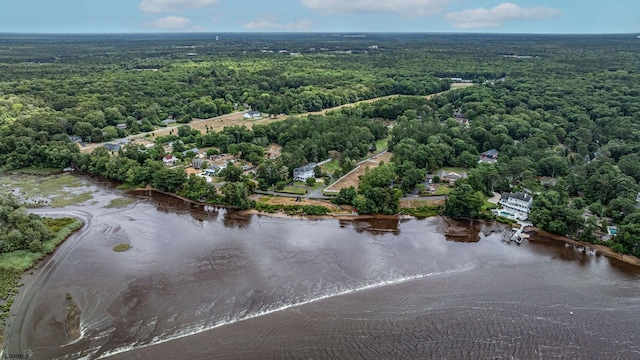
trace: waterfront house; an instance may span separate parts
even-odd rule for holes
[[[507,210],[515,212],[521,215],[526,218],[528,214],[531,210],[533,200],[531,195],[521,192],[512,193],[504,192],[501,197],[499,201],[500,205]]]
[[[317,165],[316,163],[310,163],[298,168],[293,169],[293,180],[296,181],[300,181],[304,182],[305,181],[309,178],[315,177],[314,170]]]

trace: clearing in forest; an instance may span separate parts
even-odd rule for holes
[[[361,162],[358,165],[353,171],[325,189],[324,192],[330,194],[336,194],[343,188],[347,188],[350,186],[358,187],[361,176],[365,174],[367,168],[373,169],[378,166],[383,162],[386,163],[390,162],[392,157],[392,153],[386,152],[373,158],[368,159]]]

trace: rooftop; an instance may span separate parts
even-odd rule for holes
[[[523,192],[519,192],[513,193],[503,192],[501,198],[506,200],[507,199],[511,198],[527,202],[531,200],[531,196]]]

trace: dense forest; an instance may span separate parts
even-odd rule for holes
[[[530,220],[542,229],[592,242],[599,241],[594,234],[615,223],[619,233],[606,244],[619,252],[640,255],[640,213],[637,209],[640,175],[640,44],[634,35],[587,36],[371,34],[361,37],[321,34],[293,35],[225,35],[216,40],[214,35],[156,35],[72,37],[2,36],[0,45],[0,165],[4,168],[73,166],[134,185],[149,185],[194,199],[246,208],[254,205],[248,197],[255,188],[281,187],[292,180],[292,168],[330,158],[339,161],[332,177],[347,173],[386,137],[393,161],[364,174],[358,189],[344,189],[334,201],[355,206],[362,213],[397,213],[399,198],[417,186],[426,175],[448,165],[468,169],[468,178],[459,180],[445,212],[457,216],[481,216],[479,206],[494,192],[523,190],[535,194]],[[254,180],[242,175],[242,169],[231,165],[221,175],[226,182],[218,191],[201,177],[187,176],[183,168],[162,166],[166,143],[176,144],[174,155],[188,162],[194,154],[182,153],[193,146],[215,148],[214,152],[233,153],[257,166]],[[397,93],[402,95],[329,112],[248,127],[240,126],[201,133],[186,125],[194,118],[204,118],[251,108],[267,114],[297,114]],[[114,154],[102,147],[83,155],[69,137],[78,135],[86,141],[98,142],[156,129],[169,117],[183,123],[173,135],[156,138],[152,149],[133,144]],[[423,96],[449,89],[452,78],[461,78],[477,84],[429,98]],[[495,164],[477,163],[480,153],[492,149],[500,152]],[[265,157],[265,150],[271,143],[280,145],[283,153],[275,159]],[[465,121],[460,121],[454,113],[463,114]]]

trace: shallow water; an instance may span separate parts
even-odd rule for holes
[[[267,358],[519,358],[640,358],[640,272],[631,266],[542,239],[517,245],[502,242],[500,233],[491,234],[482,223],[451,225],[459,229],[467,225],[467,234],[445,237],[442,232],[449,226],[440,219],[410,220],[377,219],[362,221],[279,219],[224,211],[206,212],[170,198],[156,195],[142,198],[126,209],[108,209],[97,205],[64,209],[84,218],[89,226],[66,242],[50,260],[29,277],[13,311],[18,314],[7,336],[8,353],[31,353],[34,359],[66,358],[155,359],[197,358],[244,359]],[[64,333],[65,299],[68,292],[81,310],[81,340],[71,342]],[[134,248],[121,254],[111,251],[113,245],[130,242]],[[105,200],[114,194],[111,190],[101,189]]]

